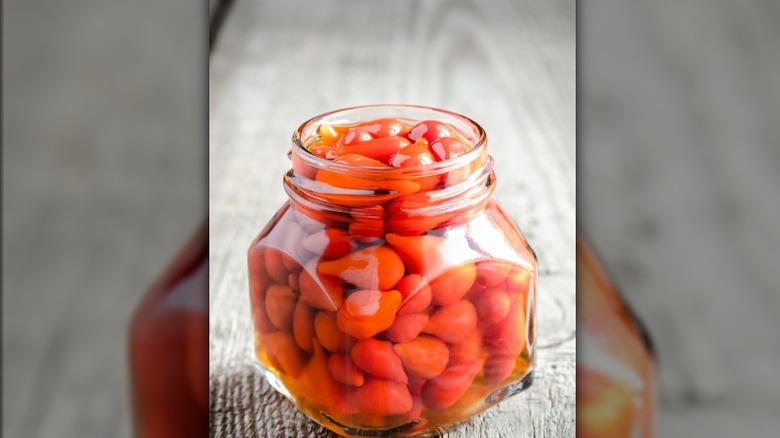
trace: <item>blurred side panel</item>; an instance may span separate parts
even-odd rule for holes
[[[206,210],[206,4],[183,0],[95,1],[81,0],[67,1],[3,1],[3,169],[3,307],[3,435],[17,437],[125,437],[130,435],[130,404],[126,348],[129,318],[144,292],[202,220]]]
[[[775,1],[749,0],[739,2],[695,0],[650,2],[609,0],[590,0],[578,4],[579,19],[578,208],[579,225],[588,235],[628,301],[646,324],[657,347],[661,393],[656,436],[775,436],[780,425],[780,379],[775,378],[780,365],[780,273],[778,262],[780,258],[780,111],[780,4]]]

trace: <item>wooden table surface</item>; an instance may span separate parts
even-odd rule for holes
[[[228,16],[211,57],[210,76],[210,330],[211,437],[272,437],[333,436],[308,419],[274,391],[252,368],[245,250],[285,200],[281,177],[290,166],[286,156],[292,131],[307,118],[331,109],[370,103],[412,103],[446,108],[472,117],[486,128],[499,182],[495,196],[521,228],[539,257],[538,368],[532,388],[445,434],[454,437],[574,437],[575,413],[575,22],[574,1],[520,2],[436,1],[358,1],[332,0],[309,2],[275,1],[238,1]]]

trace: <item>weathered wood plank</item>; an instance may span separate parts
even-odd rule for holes
[[[453,1],[398,2],[324,1],[303,6],[301,2],[281,1],[238,2],[226,22],[211,61],[210,137],[211,325],[211,435],[215,437],[333,436],[308,420],[252,372],[245,252],[250,242],[285,199],[280,179],[290,165],[285,155],[292,130],[307,117],[338,107],[381,102],[402,102],[444,107],[467,115],[481,122],[488,133],[499,179],[496,197],[525,232],[540,261],[539,367],[533,388],[446,434],[453,437],[574,437],[575,368],[574,247],[575,227],[574,114],[574,2],[565,1],[524,3]]]

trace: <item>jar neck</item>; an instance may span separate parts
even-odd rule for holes
[[[305,213],[314,213],[317,217],[332,221],[348,222],[355,220],[386,219],[391,228],[415,228],[420,226],[414,222],[426,219],[448,221],[459,221],[483,209],[495,189],[496,179],[493,170],[493,160],[484,146],[449,162],[442,162],[432,165],[406,169],[358,167],[319,158],[294,143],[289,155],[292,161],[292,169],[284,176],[284,186],[294,208]]]

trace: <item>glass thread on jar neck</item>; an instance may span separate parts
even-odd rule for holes
[[[413,197],[419,209],[431,212],[449,212],[479,208],[487,202],[495,187],[495,175],[492,170],[493,158],[487,154],[487,140],[484,130],[474,121],[464,116],[444,110],[408,105],[371,105],[345,109],[317,116],[303,123],[293,134],[292,147],[288,154],[294,167],[284,177],[285,189],[294,205],[337,213],[351,213],[357,203],[366,207],[385,204],[395,199]],[[330,160],[312,154],[307,148],[318,127],[324,123],[350,125],[382,117],[395,117],[413,124],[426,119],[435,119],[452,125],[471,145],[471,149],[458,157],[419,167],[399,168],[362,167]],[[400,193],[394,190],[393,182],[404,181],[416,181],[438,177],[453,180],[451,184],[411,193]],[[317,172],[326,172],[343,177],[358,179],[365,183],[360,187],[339,187],[316,181]],[[341,197],[349,202],[343,203],[336,201]],[[407,204],[407,209],[414,207]]]

